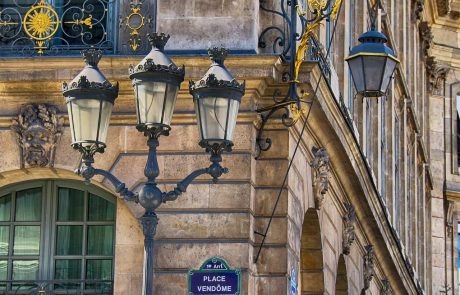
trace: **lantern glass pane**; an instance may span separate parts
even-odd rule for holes
[[[233,100],[230,100],[230,107],[228,121],[228,126],[227,131],[226,140],[233,141],[234,132],[237,120],[240,102],[236,100],[231,99]]]
[[[200,108],[198,112],[200,124],[201,135],[203,140],[209,140],[212,145],[214,139],[217,144],[222,140],[226,139],[226,133],[228,109],[229,99],[225,98],[207,97],[209,98],[202,98],[197,100]]]
[[[149,82],[143,81],[136,85],[135,89],[137,101],[138,120],[140,124],[163,124],[170,125],[171,119],[175,104],[178,88],[177,86],[170,85],[164,82]]]
[[[356,57],[347,61],[351,72],[352,78],[354,82],[357,92],[361,92],[364,91],[364,79],[363,66],[362,61],[363,63],[362,57]]]
[[[107,101],[103,101],[96,99],[75,99],[68,103],[68,111],[71,116],[71,120],[70,120],[73,139],[73,142],[95,141],[105,143],[112,110],[113,104]],[[99,123],[99,114],[101,111],[100,124]],[[86,145],[91,145],[91,143],[87,143]],[[99,132],[97,131],[99,126]]]
[[[164,111],[163,124],[170,125],[171,125],[171,122],[173,114],[179,87],[174,85],[168,84]]]
[[[381,87],[381,91],[385,93],[387,90],[393,73],[397,64],[393,59],[387,58],[387,61],[385,69]]]
[[[365,88],[366,92],[376,92],[380,91],[381,87],[382,79],[384,72],[386,57],[384,56],[364,56],[363,59],[364,70]]]

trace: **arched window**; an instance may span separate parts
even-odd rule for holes
[[[32,291],[51,291],[55,294],[112,294],[113,284],[114,246],[116,207],[115,198],[100,190],[74,182],[47,181],[21,184],[0,192],[0,293],[5,294],[28,294]]]

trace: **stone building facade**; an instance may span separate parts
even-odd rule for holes
[[[343,0],[335,33],[331,22],[325,22],[317,31],[316,54],[307,56],[300,70],[301,90],[311,94],[318,90],[310,112],[301,114],[297,123],[289,128],[282,123],[282,113],[276,114],[264,126],[261,139],[271,138],[271,149],[260,151],[261,118],[254,110],[272,105],[274,96],[288,91],[285,79],[286,64],[269,48],[277,36],[269,36],[264,47],[258,35],[265,29],[284,22],[261,8],[280,9],[278,0],[181,0],[101,1],[100,7],[68,7],[58,1],[38,1],[52,7],[62,21],[60,31],[68,30],[42,44],[24,31],[28,26],[15,26],[23,19],[9,15],[24,15],[37,3],[0,1],[0,203],[0,224],[3,246],[0,250],[0,290],[13,289],[17,280],[34,287],[29,281],[74,280],[73,289],[85,288],[88,279],[100,280],[107,294],[142,295],[143,258],[143,234],[138,218],[143,214],[141,206],[118,199],[115,190],[105,178],[97,177],[87,186],[74,171],[80,167],[81,155],[72,149],[69,122],[61,84],[72,80],[84,66],[77,49],[95,46],[107,51],[99,66],[108,79],[120,82],[120,91],[111,120],[105,153],[96,157],[95,165],[114,174],[135,192],[146,181],[143,171],[148,151],[145,137],[137,131],[134,98],[127,68],[141,60],[147,47],[143,35],[152,31],[166,32],[172,36],[166,48],[176,64],[186,66],[186,80],[199,80],[211,64],[204,53],[207,47],[218,45],[231,49],[226,66],[239,81],[246,81],[246,93],[241,103],[235,135],[233,152],[224,155],[222,164],[230,170],[215,184],[209,177],[199,177],[177,201],[165,204],[157,211],[160,219],[155,242],[155,294],[187,294],[189,269],[197,269],[210,257],[224,258],[232,268],[242,270],[241,294],[277,295],[290,293],[291,285],[297,285],[297,294],[458,294],[457,229],[460,196],[457,114],[460,89],[456,74],[459,70],[459,0],[381,0],[378,26],[401,61],[385,98],[364,98],[356,96],[345,59],[361,33],[368,30],[367,0]],[[161,188],[168,189],[195,169],[208,166],[208,156],[198,145],[198,133],[192,98],[184,81],[179,92],[170,136],[161,138],[158,150]],[[60,235],[65,233],[76,239],[76,253],[60,252]],[[91,18],[106,24],[87,39]],[[18,212],[23,198],[30,200],[22,204],[33,214],[22,218]],[[64,14],[72,9],[84,12],[72,19]],[[71,38],[69,23],[81,30]],[[92,206],[105,210],[103,215],[92,214]],[[76,220],[62,217],[62,208]],[[34,211],[30,204],[38,204],[42,210]],[[80,206],[62,201],[72,202],[81,198]],[[330,58],[323,59],[329,46]]]

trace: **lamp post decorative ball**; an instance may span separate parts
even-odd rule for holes
[[[350,56],[346,58],[357,92],[365,97],[379,97],[385,95],[392,77],[394,71],[399,62],[391,48],[386,46],[387,38],[384,34],[373,29],[369,30],[371,31],[366,32],[359,37],[360,44],[352,48],[350,52]]]
[[[162,192],[158,187],[156,179],[160,174],[157,157],[157,150],[160,135],[168,136],[171,129],[171,120],[178,92],[185,75],[184,67],[178,68],[163,51],[170,36],[162,33],[152,33],[148,37],[153,50],[138,64],[129,68],[129,76],[133,84],[137,116],[137,129],[146,136],[149,149],[147,162],[143,172],[147,181],[137,194],[126,188],[126,185],[109,172],[93,167],[95,154],[104,152],[112,108],[118,95],[118,84],[112,85],[99,70],[98,63],[102,56],[102,51],[93,49],[82,51],[86,66],[72,82],[63,84],[63,94],[66,98],[72,135],[72,146],[82,154],[82,166],[76,172],[84,178],[88,184],[95,175],[100,175],[109,180],[124,200],[138,202],[146,211],[140,219],[145,237],[144,244],[145,253],[143,295],[153,295],[154,245],[154,238],[158,221],[155,211],[162,203],[176,200],[187,188],[194,179],[208,173],[215,183],[228,169],[221,166],[222,153],[231,151],[240,101],[245,91],[245,83],[239,84],[228,71],[223,63],[228,51],[221,48],[210,49],[209,54],[213,63],[203,79],[197,82],[190,82],[190,91],[193,97],[201,139],[199,143],[210,155],[210,166],[196,170],[179,182],[174,189],[168,192]]]

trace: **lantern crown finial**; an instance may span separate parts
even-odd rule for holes
[[[222,48],[217,47],[213,47],[213,48],[208,49],[208,54],[211,60],[215,63],[220,64],[218,65],[223,65],[224,62],[228,54],[228,49],[221,47]]]
[[[383,43],[381,44],[387,43],[388,40],[386,36],[382,33],[378,31],[374,30],[370,30],[370,31],[364,33],[357,39],[362,43]]]
[[[98,64],[102,57],[102,51],[98,49],[91,48],[91,49],[82,50],[81,53],[85,62],[88,66],[97,67]]]
[[[148,36],[148,38],[149,42],[153,48],[156,48],[160,50],[161,51],[163,51],[167,43],[170,38],[170,35],[166,35],[165,33],[160,33],[157,32],[146,35]]]

